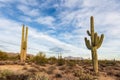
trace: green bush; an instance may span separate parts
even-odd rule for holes
[[[76,62],[72,60],[68,60],[70,61],[67,61],[67,66],[71,66],[72,67],[76,65]]]
[[[36,63],[37,64],[41,65],[45,65],[47,63],[47,59],[45,54],[41,52],[40,52],[35,56],[33,57],[32,61]]]
[[[0,51],[0,60],[7,60],[8,58],[8,57],[7,53]]]
[[[57,61],[56,57],[53,56],[53,57],[48,58],[49,64],[55,64]]]
[[[65,60],[61,58],[57,60],[57,65],[60,66],[61,66],[65,64]]]

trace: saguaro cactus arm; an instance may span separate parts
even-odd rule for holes
[[[91,36],[91,32],[90,34],[89,30],[87,30],[87,34],[90,36]]]
[[[28,34],[28,27],[26,27],[26,29],[25,40],[26,49],[27,51],[27,46]]]
[[[97,45],[97,50],[101,45],[102,43],[104,38],[104,34],[102,34],[99,40],[99,43]]]
[[[87,47],[87,48],[91,50],[91,47],[90,42],[85,36],[85,43]]]
[[[27,41],[28,35],[28,27],[26,27],[26,32],[25,37],[25,41]]]
[[[22,30],[22,34],[21,45],[21,50],[23,48],[24,36],[24,26],[23,24]]]

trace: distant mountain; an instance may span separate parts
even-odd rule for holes
[[[83,60],[85,58],[79,57],[67,56],[69,57],[64,57],[65,60]]]

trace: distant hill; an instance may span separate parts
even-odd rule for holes
[[[82,57],[78,57],[68,56],[69,57],[64,57],[65,60],[83,60],[83,58]]]

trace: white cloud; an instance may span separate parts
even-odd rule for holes
[[[26,14],[24,15],[33,16],[39,16],[40,14],[39,10],[38,9],[30,8],[29,6],[25,5],[21,5],[23,4],[17,6],[17,7],[21,12],[22,10],[22,13]]]
[[[21,4],[33,6],[37,6],[38,4],[37,0],[21,0],[19,1]]]
[[[64,5],[65,7],[72,8],[78,7],[78,5],[81,5],[82,1],[80,0],[65,0],[64,3],[65,1]]]
[[[12,2],[16,0],[0,0],[0,2],[1,2],[7,3]]]
[[[27,22],[32,22],[32,19],[29,17],[25,16],[21,16],[18,18],[22,21]]]
[[[102,53],[100,56],[100,60],[103,56],[102,54],[113,52],[117,52],[119,51],[118,47],[120,46],[119,42],[120,38],[119,36],[120,32],[120,17],[119,12],[120,14],[119,6],[120,8],[119,2],[117,2],[113,0],[110,1],[106,0],[96,1],[88,0],[82,1],[84,2],[77,0],[73,1],[73,2],[70,0],[68,1],[67,1],[61,6],[67,6],[67,8],[60,12],[59,17],[61,21],[60,26],[68,24],[72,25],[71,24],[76,27],[76,29],[73,29],[73,32],[70,32],[68,36],[69,36],[67,40],[65,36],[67,35],[65,31],[65,33],[62,33],[61,38],[62,36],[64,41],[65,40],[71,44],[75,45],[75,43],[79,43],[80,42],[76,40],[80,40],[81,47],[84,48],[86,47],[84,43],[84,37],[87,36],[86,30],[89,30],[90,28],[89,20],[90,16],[94,16],[95,20],[95,31],[97,31],[99,35],[102,33],[106,34],[105,35],[104,43],[103,43],[101,48],[98,50],[103,52]],[[104,56],[109,56],[105,58],[113,59],[112,58],[112,57],[107,54]],[[74,3],[71,5],[70,7],[70,3]],[[80,3],[80,5],[77,5],[77,3]],[[116,55],[119,54],[120,54],[120,53],[116,53]],[[111,45],[106,45],[107,43]],[[74,31],[76,34],[73,34]],[[77,28],[78,27],[82,27],[81,28]],[[71,39],[74,38],[75,40]],[[64,29],[63,26],[62,29]],[[111,42],[113,44],[110,44]],[[117,59],[119,58],[117,57],[116,57]],[[112,46],[114,47],[109,47]],[[80,37],[81,35],[81,39]],[[110,40],[110,43],[109,42]],[[106,49],[107,48],[109,49]],[[115,49],[112,49],[113,48]]]
[[[50,35],[44,35],[46,34],[37,31],[36,29],[29,27],[29,31],[28,48],[29,46],[28,51],[30,53],[37,53],[40,49],[40,51],[47,52],[47,53],[51,52],[50,49],[50,48],[57,47],[61,48],[68,51],[67,52],[65,55],[68,55],[66,54],[70,55],[68,53],[72,53],[76,54],[80,53],[79,48],[76,47],[72,45],[66,43],[54,38],[49,36]],[[2,42],[4,43],[1,42],[2,45],[10,46],[9,47],[5,47],[5,49],[2,47],[0,47],[2,49],[6,51],[20,52],[18,51],[20,51],[20,47],[21,33],[21,25],[18,24],[22,24],[11,20],[3,19],[5,18],[0,18],[0,23],[4,23],[2,24],[0,24],[0,32],[3,34],[0,34],[0,40],[1,40],[6,42],[8,43],[6,43]],[[11,45],[12,43],[15,44],[17,44],[17,47],[13,45]],[[6,44],[9,43],[11,44]]]
[[[29,30],[29,36],[30,34],[29,41],[29,46],[31,46],[38,49],[38,50],[49,51],[50,48],[58,47],[69,51],[65,54],[63,55],[71,55],[74,53],[76,54],[73,56],[78,56],[79,54],[82,56],[84,56],[79,53],[83,53],[85,58],[86,57],[90,56],[90,53],[89,55],[85,55],[91,52],[88,50],[87,49],[84,42],[84,37],[88,37],[86,30],[88,30],[90,29],[89,24],[90,21],[89,20],[90,16],[93,15],[95,20],[95,31],[98,32],[99,36],[102,32],[103,33],[105,34],[105,38],[103,43],[100,49],[98,49],[99,56],[100,60],[102,58],[112,59],[113,57],[108,53],[115,52],[114,57],[118,59],[120,58],[120,55],[118,47],[120,47],[119,40],[120,42],[120,35],[119,37],[120,31],[120,14],[119,16],[120,11],[119,6],[120,8],[120,2],[115,0],[102,0],[98,1],[88,0],[80,1],[82,0],[61,0],[60,3],[56,3],[56,0],[55,3],[55,5],[52,0],[48,0],[42,3],[35,0],[34,1],[30,0],[20,0],[22,1],[17,1],[21,3],[17,5],[17,8],[25,14],[21,17],[25,18],[22,20],[28,22],[28,23],[32,21],[41,24],[55,28],[56,31],[54,32],[55,34],[50,35],[49,32],[50,30],[45,31],[47,32],[39,32],[35,29],[30,27]],[[8,34],[16,34],[14,33],[10,33],[16,29],[17,28],[11,28],[7,27],[9,23],[9,26],[20,26],[17,24],[21,24],[22,23],[17,23],[13,21],[4,19],[0,19],[1,24],[0,25],[0,27],[1,33],[4,33],[4,35],[1,34],[2,37],[7,40],[7,37],[3,37],[8,35],[14,38],[14,35],[13,37],[10,35]],[[50,7],[57,9],[55,10],[58,11],[56,17],[52,17],[49,13],[48,15],[41,15],[42,11],[42,10],[47,9]],[[22,32],[18,31],[19,36],[20,34]],[[60,29],[61,31],[65,30],[64,31],[59,33]],[[32,20],[31,21],[31,16],[34,19]],[[4,27],[5,28],[1,27],[2,26],[6,26],[6,28]],[[69,31],[71,27],[73,28],[71,29],[73,30]],[[20,40],[18,39],[20,38],[16,39],[14,40]],[[22,27],[19,27],[20,30],[22,30],[20,28]],[[57,19],[58,21],[58,22],[56,21]],[[29,51],[32,52],[32,51],[33,50]],[[37,4],[39,3],[40,5]],[[13,23],[15,24],[10,24]],[[50,37],[53,36],[55,37]],[[44,14],[44,10],[43,13]],[[0,13],[1,15],[1,11]]]
[[[36,19],[36,23],[37,22],[41,24],[43,24],[49,26],[53,26],[55,19],[53,17],[49,16],[44,16],[46,17],[40,17]]]

